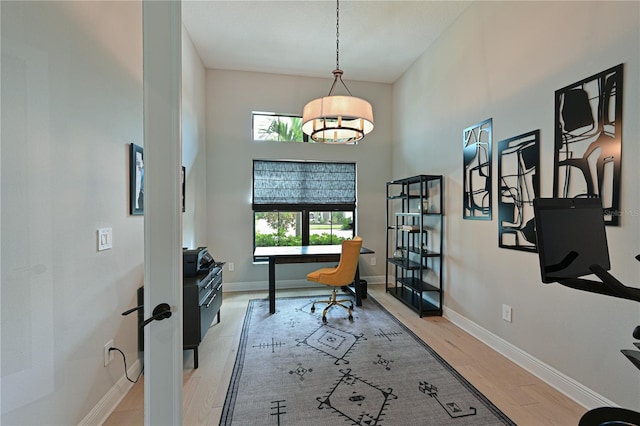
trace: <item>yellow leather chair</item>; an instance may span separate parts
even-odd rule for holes
[[[314,301],[311,308],[311,312],[315,312],[315,303],[326,303],[327,305],[323,312],[322,319],[325,324],[327,322],[326,315],[327,311],[333,306],[339,306],[347,310],[349,314],[349,320],[353,320],[352,309],[353,311],[353,301],[347,299],[337,300],[337,295],[336,288],[346,286],[354,282],[357,269],[362,241],[361,237],[356,236],[351,240],[344,240],[342,243],[342,249],[339,263],[336,267],[322,268],[312,272],[307,275],[307,280],[327,285],[333,287],[332,293],[329,300]],[[347,302],[350,302],[350,306],[343,305]]]

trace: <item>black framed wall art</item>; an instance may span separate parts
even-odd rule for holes
[[[143,148],[131,142],[130,149],[130,215],[143,215],[144,211],[144,171]]]
[[[623,63],[614,67],[555,91],[555,146],[554,169],[554,198],[599,197],[602,201],[605,217],[605,224],[619,226],[620,208],[621,156],[622,134],[622,109]]]
[[[492,220],[492,119],[490,118],[463,130],[463,168],[464,172],[463,183],[463,219],[484,220]]]
[[[182,212],[186,212],[186,167],[182,165],[181,172],[181,188],[182,208]]]
[[[503,248],[533,252],[537,251],[535,228],[535,217],[533,207],[533,200],[539,195],[539,147],[540,131],[536,130],[498,142],[498,229],[499,247]]]

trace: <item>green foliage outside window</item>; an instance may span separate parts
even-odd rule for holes
[[[286,142],[307,142],[307,139],[302,130],[302,118],[298,116],[278,115],[274,113],[257,113],[253,112],[254,122],[254,139],[258,140]]]
[[[256,233],[256,247],[290,246],[298,246],[302,245],[301,236],[289,236],[282,234],[275,233],[269,234]],[[320,234],[313,234],[309,236],[310,245],[333,245],[340,244],[345,238],[327,233]]]
[[[278,234],[284,234],[286,230],[294,226],[296,222],[296,214],[291,212],[255,212],[255,219],[264,219],[267,223],[272,229],[276,229]]]

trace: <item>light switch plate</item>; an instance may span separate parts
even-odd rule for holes
[[[502,306],[502,318],[504,321],[511,322],[512,320],[512,307],[508,305],[504,304]]]
[[[113,248],[112,247],[112,228],[99,228],[97,233],[97,237],[98,251],[101,251]]]

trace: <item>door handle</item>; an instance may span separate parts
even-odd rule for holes
[[[140,329],[147,325],[151,322],[155,320],[159,321],[172,316],[171,308],[169,304],[165,303],[161,303],[155,307],[152,313],[152,316],[140,324]]]
[[[151,322],[155,320],[162,320],[171,317],[172,314],[171,309],[169,304],[165,303],[161,303],[155,307],[152,313],[152,317],[148,318],[148,319],[141,323],[139,327],[142,328]],[[144,305],[140,305],[130,309],[120,314],[124,316],[131,314],[133,312],[141,310],[144,308]]]
[[[136,311],[141,310],[144,308],[144,305],[140,305],[126,311],[121,314],[123,316],[129,315],[131,313]]]

